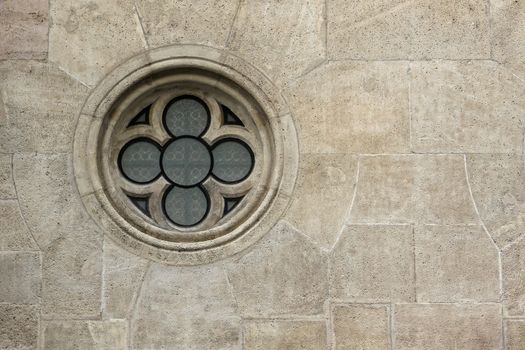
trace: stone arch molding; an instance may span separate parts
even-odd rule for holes
[[[278,90],[267,77],[244,60],[227,52],[208,47],[189,45],[177,45],[150,50],[132,58],[110,72],[94,89],[85,102],[80,114],[76,128],[73,148],[75,180],[84,205],[94,220],[109,237],[133,253],[163,263],[181,265],[192,265],[208,263],[236,254],[256,242],[278,222],[288,205],[295,185],[299,157],[296,131],[292,115]],[[142,217],[122,199],[122,190],[112,179],[112,136],[118,122],[131,101],[146,98],[159,89],[183,88],[187,86],[218,94],[239,105],[240,110],[247,111],[261,141],[254,151],[260,158],[262,176],[240,205],[237,213],[227,220],[218,221],[214,227],[198,228],[190,232],[155,225]]]

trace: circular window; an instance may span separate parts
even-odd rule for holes
[[[138,57],[119,68],[98,87],[86,102],[77,127],[74,152],[76,177],[81,195],[89,211],[105,232],[135,252],[165,262],[181,264],[195,264],[207,262],[238,252],[258,239],[272,227],[284,212],[294,184],[297,165],[297,143],[291,116],[282,100],[268,81],[254,69],[236,57],[199,47],[177,47],[186,51],[184,56],[177,56],[170,47],[152,51],[145,57]],[[242,73],[230,68],[237,64],[244,69]],[[221,62],[210,61],[210,56],[224,58]],[[188,57],[187,52],[199,52],[195,57]],[[252,75],[257,84],[246,77]]]

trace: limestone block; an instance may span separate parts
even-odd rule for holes
[[[291,205],[285,217],[292,225],[327,249],[331,248],[335,242],[346,220],[352,199],[356,180],[357,156],[341,154],[309,154],[302,155],[297,182]]]
[[[123,320],[108,320],[106,321],[46,321],[43,326],[43,350],[67,349],[112,350],[127,350],[127,334],[128,332],[127,321]]]
[[[163,349],[172,348],[175,343],[180,349],[197,350],[203,349],[232,350],[241,348],[240,339],[240,319],[237,315],[236,308],[225,271],[222,267],[213,265],[206,265],[195,267],[178,267],[153,264],[146,275],[132,320],[133,349]]]
[[[390,311],[388,306],[380,305],[355,304],[353,305],[336,305],[332,312],[333,326],[335,338],[335,350],[385,350],[390,349],[390,341],[389,318]]]
[[[36,304],[40,302],[41,288],[41,268],[40,253],[36,252],[0,252],[0,302],[19,304]]]
[[[378,60],[391,59],[423,59],[440,58],[445,59],[490,58],[490,37],[488,9],[487,3],[482,0],[457,1],[445,0],[434,1],[430,0],[408,1],[397,0],[393,1],[381,0],[350,2],[343,0],[330,0],[327,5],[328,21],[328,38],[327,42],[329,57],[335,59],[374,59]]]
[[[413,236],[412,227],[408,225],[353,225],[345,228],[331,255],[330,290],[331,297],[340,300],[369,303],[380,302],[410,302],[415,300],[415,286],[413,246]]]
[[[510,316],[525,316],[525,240],[522,238],[501,251],[503,279],[503,304],[505,307],[506,314]]]
[[[473,196],[481,218],[495,242],[501,248],[512,242],[525,232],[525,172],[523,168],[523,159],[521,155],[509,155],[495,154],[487,155],[478,154],[474,155],[467,155],[467,169]]]
[[[1,304],[0,302],[0,349],[19,350],[26,350],[37,349],[38,328],[39,314],[37,306],[33,305],[21,305]]]
[[[104,252],[103,261],[104,265],[103,302],[104,309],[103,312],[105,318],[128,318],[132,307],[135,300],[144,275],[146,270],[147,261],[126,251],[107,238],[104,239]]]
[[[18,202],[15,200],[0,200],[0,250],[16,251],[39,250],[26,225],[19,209]]]
[[[498,250],[481,226],[417,226],[415,232],[417,292],[417,300],[421,302],[498,302],[500,293],[499,268]]]
[[[491,30],[492,36],[493,58],[499,62],[503,62],[508,67],[512,69],[512,71],[523,79],[525,79],[525,61],[523,58],[525,55],[525,44],[522,39],[525,35],[525,2],[522,0],[491,0]]]
[[[228,273],[239,308],[241,315],[248,317],[261,317],[279,315],[305,315],[318,314],[322,312],[324,303],[327,298],[327,256],[298,232],[282,221],[275,226],[272,230],[247,253],[232,263],[228,264]]]
[[[313,68],[325,59],[325,39],[324,0],[305,1],[299,0],[281,1],[273,0],[271,1],[242,1],[231,34],[229,48],[239,55],[267,73],[275,83],[285,84],[293,78],[297,77]]]
[[[347,61],[345,62],[333,62],[323,65],[295,81],[285,92],[287,98],[296,119],[301,153],[389,153],[406,152],[409,148],[408,64],[401,62],[363,62]]]
[[[395,326],[394,337],[394,349],[433,350],[447,350],[451,349],[466,350],[495,350],[501,348],[502,337],[501,306],[496,304],[405,304],[395,306],[394,317],[393,321]]]
[[[132,2],[123,0],[108,1],[100,0],[50,0],[50,7],[49,59],[57,64],[71,75],[86,84],[92,86],[96,84],[102,77],[118,64],[130,57],[144,50],[146,46],[138,17]]]
[[[43,59],[47,58],[48,35],[48,0],[5,0],[0,3],[0,33],[2,33],[2,39],[0,42],[0,59]]]
[[[326,327],[324,321],[284,321],[276,320],[272,321],[260,320],[262,321],[255,320],[253,321],[248,321],[244,323],[244,350],[318,350],[326,348]]]
[[[411,63],[411,96],[412,138],[413,150],[417,152],[492,153],[521,153],[523,146],[523,134],[522,130],[525,111],[525,90],[522,82],[495,62],[489,61],[432,61]]]
[[[150,47],[156,47],[179,43],[184,44],[199,44],[217,47],[225,47],[239,4],[239,0],[221,0],[212,2],[204,0],[181,0],[177,1],[163,0],[140,0],[135,3],[142,22],[147,41]]]
[[[363,157],[360,160],[360,171],[356,196],[350,216],[350,223],[418,223],[441,224],[475,224],[479,223],[470,195],[464,167],[464,158],[460,155],[383,155]]]
[[[0,136],[3,140],[0,144],[0,152],[67,152],[71,151],[76,120],[82,104],[88,92],[86,88],[56,67],[39,62],[29,61],[11,61],[0,64],[0,86],[4,91],[3,100],[7,114],[6,118],[0,121]]]
[[[9,154],[0,154],[0,199],[9,199],[16,198],[16,192],[13,181],[12,172],[12,156]],[[2,119],[0,115],[0,124],[2,123]],[[0,100],[0,108],[2,107]]]
[[[519,319],[513,320],[508,318],[505,322],[505,336],[506,340],[505,342],[506,346],[505,350],[525,350],[525,319]]]

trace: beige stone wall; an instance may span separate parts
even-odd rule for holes
[[[0,0],[0,349],[174,349],[449,350],[525,349],[525,180],[524,157],[525,88],[525,0],[427,0],[407,1],[361,0]],[[72,173],[72,142],[80,107],[97,83],[117,65],[148,49],[175,44],[199,44],[231,52],[259,68],[279,88],[294,114],[300,148],[299,173],[293,199],[281,221],[257,244],[235,256],[212,264],[188,267],[162,265],[130,254],[108,238],[84,209]]]

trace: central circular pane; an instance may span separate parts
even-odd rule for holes
[[[209,150],[203,142],[197,139],[190,137],[182,137],[176,139],[165,148],[162,157],[162,168],[166,176],[174,183],[180,186],[193,186],[199,183],[207,177],[210,171],[212,164],[212,157]]]

